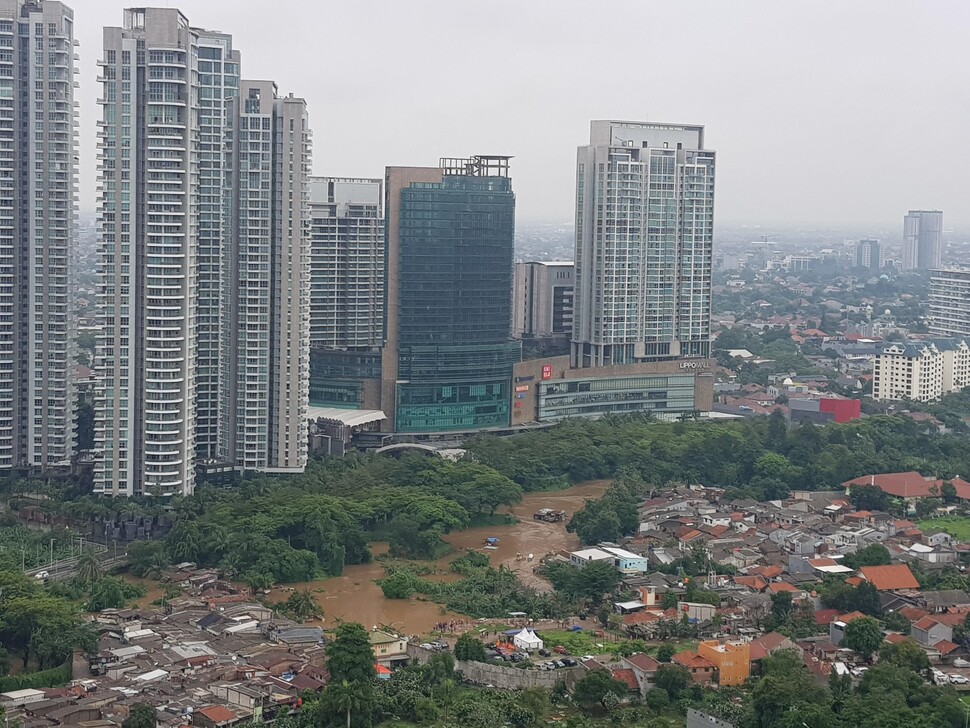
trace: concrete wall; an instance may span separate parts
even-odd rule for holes
[[[587,673],[586,669],[580,666],[549,671],[532,670],[472,661],[455,661],[455,669],[463,675],[466,680],[477,684],[494,686],[503,689],[523,689],[537,687],[552,689],[561,681],[565,682],[566,686],[570,688]],[[421,648],[414,644],[407,644],[407,655],[421,663],[426,663],[435,653]]]
[[[502,689],[523,689],[537,687],[552,689],[561,681],[565,681],[567,687],[571,687],[587,673],[584,667],[566,668],[550,671],[531,670],[469,661],[456,661],[456,669],[469,681],[484,685],[489,684]]]

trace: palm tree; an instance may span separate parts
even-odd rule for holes
[[[232,540],[231,533],[223,526],[214,526],[207,539],[207,543],[209,550],[219,557],[223,556],[230,549]]]
[[[345,679],[338,684],[331,684],[328,688],[330,695],[332,707],[335,711],[345,713],[346,717],[346,727],[350,728],[351,722],[352,712],[361,709],[363,702],[363,697],[357,687],[349,682]]]
[[[88,582],[95,582],[101,577],[101,567],[95,555],[90,551],[85,551],[78,560],[77,565],[77,577],[82,580]]]
[[[159,580],[163,575],[165,570],[169,567],[170,563],[168,559],[162,551],[154,554],[150,564],[145,572],[145,576],[151,579]]]

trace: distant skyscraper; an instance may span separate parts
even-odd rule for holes
[[[709,356],[715,152],[703,148],[703,126],[642,122],[592,121],[590,144],[579,148],[577,168],[576,281],[572,366],[587,367]]]
[[[515,267],[513,294],[513,335],[518,338],[568,337],[572,335],[574,292],[574,264],[570,262],[519,262]]]
[[[125,10],[123,28],[105,27],[99,142],[99,275],[100,279],[95,442],[95,492],[123,495],[192,493],[197,459],[220,459],[237,468],[264,470],[299,470],[306,461],[305,426],[309,319],[307,226],[308,133],[302,99],[277,99],[272,82],[240,83],[239,58],[228,35],[191,27],[186,17],[175,9],[139,8]],[[235,102],[242,87],[245,100]]]
[[[307,411],[309,375],[310,271],[310,210],[309,206],[310,134],[305,101],[292,95],[280,98],[272,81],[241,81],[239,93],[229,104],[231,177],[228,206],[230,236],[226,290],[229,294],[224,320],[224,421],[220,430],[222,458],[241,469],[271,472],[302,472],[307,462]]]
[[[943,241],[942,243],[943,216],[942,211],[915,210],[908,213],[904,218],[904,235],[902,265],[903,270],[922,269],[920,270],[939,269],[942,265]]]
[[[879,241],[874,239],[862,239],[858,241],[856,249],[856,267],[877,271],[881,268],[881,253]]]
[[[74,330],[69,301],[71,265],[75,242],[77,152],[74,76],[76,71],[73,11],[64,4],[50,0],[0,0],[0,311],[0,464],[0,471],[22,466],[35,470],[69,462],[75,443],[75,407],[72,377]]]
[[[934,336],[958,338],[970,340],[970,270],[938,270],[933,272],[930,283],[929,310],[929,329]]]
[[[521,343],[510,340],[515,200],[509,175],[508,157],[478,156],[467,159],[442,159],[439,168],[387,168],[385,182],[387,224],[386,345],[383,357],[383,408],[395,432],[464,431],[509,425],[512,366],[521,358]]]

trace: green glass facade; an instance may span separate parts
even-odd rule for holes
[[[310,371],[309,402],[310,406],[356,409],[363,407],[363,380],[369,379],[379,380],[381,375],[381,352],[345,351],[313,347],[310,352]]]
[[[401,190],[399,232],[398,365],[395,430],[401,432],[437,432],[507,426],[510,420],[510,386],[512,366],[521,359],[521,343],[510,340],[514,239],[514,195],[509,177],[446,173],[441,183],[415,183]]]

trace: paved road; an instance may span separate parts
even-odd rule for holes
[[[75,576],[77,572],[77,567],[80,557],[58,560],[52,565],[46,565],[27,570],[24,573],[29,576],[34,576],[42,572],[48,572],[50,580],[65,581]],[[102,546],[95,546],[98,550],[96,553],[101,569],[106,572],[127,563],[127,555],[120,552],[116,558],[109,549]]]

